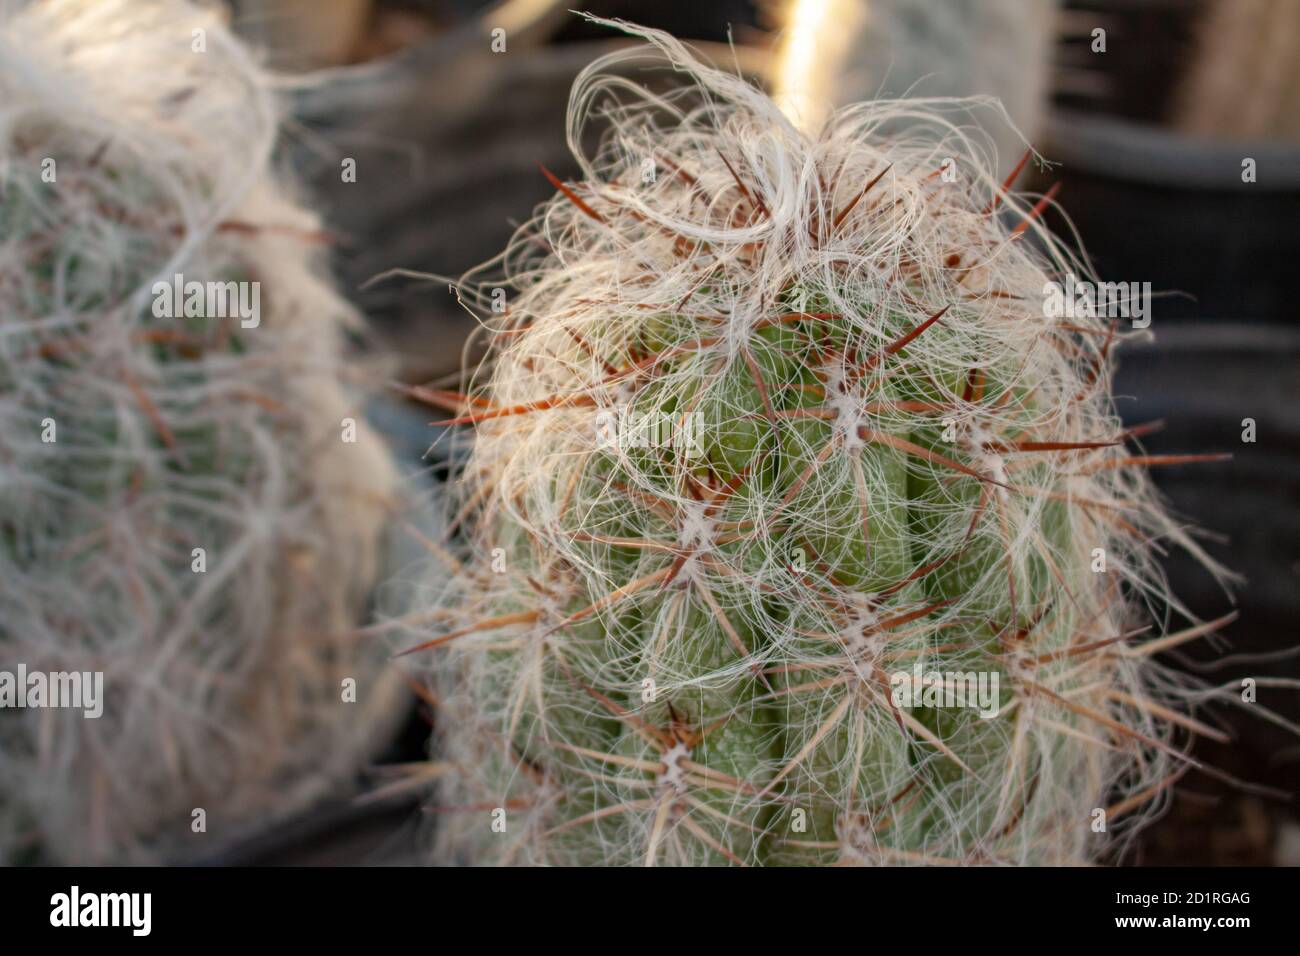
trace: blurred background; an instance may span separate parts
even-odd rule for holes
[[[1216,645],[1195,646],[1167,662],[1217,684],[1259,672],[1300,678],[1297,625],[1300,604],[1300,332],[1292,291],[1300,250],[1300,0],[588,0],[583,10],[667,29],[811,113],[878,95],[995,95],[1051,167],[1028,166],[1019,186],[1040,191],[1059,182],[1059,199],[1102,280],[1150,282],[1156,292],[1149,341],[1124,346],[1116,390],[1127,423],[1164,422],[1145,441],[1151,453],[1232,451],[1232,462],[1159,469],[1155,479],[1176,510],[1203,528],[1208,551],[1247,579],[1234,593],[1239,616]],[[295,110],[286,153],[333,233],[337,273],[409,385],[454,382],[472,323],[440,281],[367,280],[396,267],[454,277],[500,250],[515,226],[552,193],[537,164],[562,177],[576,173],[563,141],[569,85],[582,66],[623,41],[546,0],[231,0],[232,23],[279,70],[314,81],[291,85]],[[1293,734],[1240,708],[1219,713],[1236,737],[1228,746],[1202,741],[1197,755],[1250,787],[1192,772],[1183,779],[1169,813],[1145,833],[1126,863],[1300,865],[1300,749]],[[415,863],[410,833],[421,823],[417,797],[380,789],[373,799],[336,803],[230,851],[215,863]],[[1234,601],[1189,560],[1172,553],[1166,565],[1176,591],[1201,618],[1221,617]],[[422,759],[432,716],[421,708],[384,758],[396,764]],[[414,461],[433,441],[427,408],[390,413]],[[1261,688],[1259,700],[1287,721],[1300,722],[1300,693]],[[1024,148],[1018,137],[990,126],[1002,169],[1011,170]],[[339,181],[340,162],[355,159],[358,185]],[[446,475],[436,450],[425,461],[435,482]],[[1254,442],[1242,441],[1247,418],[1254,421]]]

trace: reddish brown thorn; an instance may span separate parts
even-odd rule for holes
[[[638,500],[641,505],[653,511],[669,523],[673,521],[675,516],[671,506],[663,499],[636,488],[617,481],[611,481],[609,486],[631,499]]]
[[[472,633],[496,629],[518,623],[530,623],[540,618],[540,611],[534,610],[503,615],[481,621],[475,624],[422,643],[393,655],[399,657],[440,646],[460,637],[466,636]]]
[[[1176,783],[1192,768],[1188,764],[1180,767],[1160,781],[1137,794],[1113,804],[1105,809],[1103,819],[1112,820],[1122,816],[1151,800],[1161,792]]]
[[[939,414],[955,410],[952,406],[914,400],[899,400],[894,402],[874,403],[869,403],[863,409],[869,412],[881,412],[892,409],[899,411],[908,411],[922,413]]]
[[[1011,621],[1003,631],[1015,628],[1014,639],[1019,642],[1024,642],[1030,635],[1047,616],[1053,608],[1055,600],[1053,599],[1035,610],[1027,624],[1019,627],[1017,617],[1013,614]]]
[[[997,837],[1002,839],[1014,832],[1023,818],[1026,810],[1031,805],[1038,788],[1041,774],[1035,770],[1023,797],[1018,800],[1015,810],[1004,827],[999,830]]]
[[[1117,331],[1117,321],[1112,320],[1098,355],[1091,361],[1091,368],[1084,387],[1075,397],[1075,402],[1082,401],[1088,394],[1090,389],[1098,382],[1102,368],[1107,358]]]
[[[953,599],[949,598],[915,610],[881,620],[876,625],[881,630],[890,630],[896,627],[927,616],[933,612],[953,603]]]
[[[655,155],[653,158],[656,162],[661,162],[691,186],[698,187],[698,180],[692,175],[687,172],[666,156]]]
[[[752,656],[751,650],[747,647],[732,623],[727,617],[710,589],[698,579],[695,583],[695,589],[701,596],[721,628],[730,644],[742,660],[750,660]],[[757,663],[751,661],[750,670],[771,690]]]
[[[832,203],[846,159],[842,157],[837,164],[828,184],[819,171],[818,176],[820,188],[816,210],[816,221],[815,226],[810,224],[809,231],[815,245],[819,245],[820,238],[827,216],[828,210]]]
[[[423,683],[408,675],[405,677],[405,681],[410,691],[430,708],[435,711],[441,708],[441,703],[438,697]]]
[[[983,400],[984,390],[984,374],[982,369],[973,368],[969,370],[962,398],[963,402],[970,403],[978,403]]]
[[[990,497],[987,489],[981,489],[981,495],[976,508],[973,513],[962,543],[959,553],[964,552],[968,547],[978,523],[984,511],[987,507]]]
[[[553,409],[577,406],[593,406],[597,403],[590,395],[578,394],[570,396],[556,396],[536,402],[468,414],[444,421],[429,424],[441,426],[450,426],[479,423],[500,418]]]
[[[1165,428],[1166,423],[1164,419],[1158,419],[1149,422],[1134,426],[1121,433],[1123,439],[1137,438],[1161,431]]]
[[[949,310],[950,306],[946,306],[932,315],[922,323],[884,348],[883,353],[893,355],[909,344],[934,324]]]
[[[766,797],[816,749],[823,738],[835,728],[843,718],[853,700],[851,694],[845,694],[839,703],[824,722],[810,737],[799,751],[783,766],[757,795],[760,799]]]
[[[1005,563],[1008,583],[1010,618],[1013,624],[1019,620],[1015,570],[1013,559],[1012,537],[1006,512],[1002,499],[996,499],[995,504],[1003,539],[1006,545],[1007,553]]]
[[[562,823],[547,830],[545,836],[552,836],[616,815],[644,810],[654,809],[660,802],[662,798],[658,797],[649,797],[605,806],[569,819]]]
[[[639,372],[652,371],[660,364],[676,356],[711,347],[721,341],[721,336],[713,336],[671,346],[646,356],[620,369],[604,381],[608,383],[631,372]]]
[[[674,560],[658,589],[660,591],[666,590],[676,578],[689,558],[690,554],[680,554]]]
[[[434,407],[441,408],[454,414],[463,411],[467,405],[475,405],[480,407],[489,404],[485,398],[473,398],[454,391],[429,389],[422,386],[404,386],[398,386],[404,395],[412,399]]]
[[[801,392],[812,395],[818,398],[826,398],[826,390],[821,386],[809,383],[800,383],[796,382],[785,385],[786,390],[794,392]]]
[[[1001,200],[1002,195],[1009,191],[1012,185],[1018,177],[1032,154],[1032,148],[1028,148],[1021,159],[1003,182],[1000,188],[983,211],[984,215],[991,214]]]
[[[875,431],[866,426],[859,426],[858,434],[865,441],[877,444],[884,444],[930,462],[951,468],[976,479],[1011,490],[1007,485],[951,459],[926,449],[907,440],[885,433]]]
[[[706,514],[710,517],[715,516],[719,508],[743,486],[752,472],[755,462],[763,460],[764,455],[757,458],[751,458],[737,474],[724,482],[712,497],[706,509]]]
[[[543,165],[539,163],[539,167],[549,182],[587,216],[600,223],[605,224],[606,220],[583,200],[571,189],[564,184]]]
[[[759,367],[747,346],[741,350],[745,362],[750,372],[764,408],[765,416],[775,426],[775,415],[766,384],[763,379]]]
[[[545,597],[553,597],[554,595],[552,591],[544,586],[531,575],[525,575],[525,581],[535,593]]]
[[[718,154],[726,166],[737,186],[750,204],[763,213],[764,217],[770,219],[770,213],[761,199],[746,187],[725,155],[718,149]]]
[[[901,733],[906,737],[907,729],[898,705],[894,702],[892,694],[882,695],[888,704],[892,715]],[[878,681],[881,675],[877,675]]]
[[[1027,678],[1021,677],[1020,682],[1029,692],[1041,694],[1073,713],[1087,718],[1107,728],[1117,735],[1136,740],[1147,746],[1156,748],[1178,759],[1197,767],[1201,766],[1200,762],[1160,740],[1145,735],[1122,724],[1099,711],[1073,702],[1042,685]]]
[[[554,627],[548,633],[553,632],[584,619],[594,613],[612,605],[660,581],[669,574],[671,568],[665,567],[615,589],[591,604],[566,618]]]
[[[1051,442],[1021,441],[1007,442],[995,441],[985,442],[982,447],[986,450],[999,453],[1016,452],[1041,452],[1092,449],[1111,447],[1121,444],[1121,441],[1077,442]]]
[[[625,722],[641,733],[648,741],[664,750],[671,749],[676,742],[675,737],[664,730],[653,726],[642,718],[628,710],[580,679],[573,677],[573,681],[598,702],[616,718]]]
[[[728,714],[700,729],[693,731],[685,730],[679,735],[683,742],[688,748],[693,749],[714,731],[724,726],[732,719],[734,715]]]
[[[1053,184],[1035,205],[1026,218],[1012,230],[1011,238],[1015,238],[1023,234],[1034,220],[1040,216],[1059,191],[1061,183],[1057,182]]]
[[[567,326],[563,326],[564,330],[586,353],[590,357],[600,363],[603,367],[606,374],[615,374],[618,370],[606,360],[599,358],[591,347],[581,335]]]
[[[177,450],[177,442],[173,433],[156,405],[148,395],[133,374],[128,369],[124,374],[124,378],[129,389],[153,426],[159,437],[167,448],[173,450]]]
[[[854,197],[835,217],[832,224],[832,231],[838,228],[845,218],[862,198],[866,195],[869,190],[874,187],[892,167],[892,161]]]
[[[1180,645],[1220,630],[1240,618],[1240,612],[1234,610],[1215,620],[1196,625],[1173,634],[1169,634],[1128,650],[1128,654],[1143,657],[1148,657],[1158,653],[1162,653]]]
[[[1030,659],[1035,663],[1044,664],[1059,660],[1085,655],[1123,642],[1133,635],[1129,633],[1112,638],[1100,640],[1053,652],[1041,654]],[[1140,630],[1146,631],[1151,629],[1147,627]]]
[[[938,569],[953,559],[960,552],[954,552],[936,561],[918,568],[894,584],[878,592],[878,596],[883,598],[891,595],[902,589],[908,584]]]
[[[813,461],[807,465],[793,483],[781,500],[773,515],[777,514],[790,504],[815,472],[818,467],[828,461],[835,451],[836,444],[833,440],[826,443]]]
[[[687,303],[694,295],[705,283],[708,279],[702,279],[694,285],[676,305],[675,311],[680,312],[684,309]]]

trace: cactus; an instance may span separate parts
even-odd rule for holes
[[[359,766],[399,704],[379,647],[359,645],[354,632],[380,567],[383,528],[396,492],[396,467],[340,378],[344,340],[358,320],[325,278],[318,218],[292,201],[270,165],[279,119],[269,80],[210,10],[163,0],[81,3],[55,1],[6,6],[0,24],[0,423],[0,671],[103,672],[103,716],[87,719],[79,709],[0,710],[0,860],[135,862],[210,853],[248,830],[302,808]],[[187,282],[260,283],[259,317],[166,314],[177,273]],[[358,705],[345,702],[342,681],[356,680]],[[356,441],[340,440],[355,416]]]
[[[983,0],[977,3],[953,3],[942,0],[830,0],[826,3],[792,0],[767,4],[781,30],[772,85],[773,99],[804,123],[834,106],[852,103],[865,96],[992,96],[1014,123],[1009,125],[997,110],[979,110],[971,119],[986,121],[985,130],[1002,156],[1023,152],[1023,136],[1033,140],[1043,125],[1052,82],[1052,56],[1058,27],[1058,0]]]
[[[490,358],[459,392],[428,393],[474,435],[459,486],[466,544],[434,613],[440,623],[406,648],[431,663],[443,767],[437,855],[449,862],[594,864],[1075,863],[1113,855],[1160,804],[1185,757],[1185,687],[1151,661],[1154,651],[1207,630],[1146,639],[1147,609],[1166,625],[1171,598],[1151,554],[1156,539],[1198,550],[1160,506],[1144,470],[1159,459],[1131,452],[1108,390],[1116,326],[1103,318],[1046,318],[1045,283],[1085,269],[1041,223],[1048,196],[1030,206],[988,169],[982,142],[959,125],[962,101],[869,102],[839,111],[815,139],[802,133],[753,85],[703,64],[667,34],[614,23],[649,42],[688,83],[656,95],[617,75],[645,49],[607,54],[575,81],[568,130],[581,181],[562,183],[500,257],[464,278],[460,295],[482,317]],[[594,117],[607,125],[593,155],[582,149]]]

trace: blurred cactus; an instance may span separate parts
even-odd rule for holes
[[[380,566],[384,523],[396,500],[396,469],[381,441],[361,422],[360,399],[340,383],[342,348],[356,318],[324,277],[321,227],[269,170],[278,121],[268,79],[210,12],[181,2],[122,0],[92,4],[54,1],[9,6],[0,21],[0,548],[0,670],[103,672],[104,713],[90,720],[79,710],[0,710],[0,858],[133,862],[207,851],[250,826],[299,809],[358,766],[380,725],[392,719],[395,689],[380,675],[384,660],[354,636]],[[174,283],[220,284],[227,312],[213,315],[211,298],[174,298]],[[205,809],[209,836],[192,833],[194,809]],[[241,293],[257,314],[231,312]],[[343,698],[347,678],[358,684],[354,705]]]

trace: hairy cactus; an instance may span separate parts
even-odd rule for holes
[[[296,811],[364,760],[380,725],[391,720],[398,689],[380,680],[385,660],[354,635],[379,569],[383,529],[396,492],[396,469],[381,441],[362,424],[358,400],[340,381],[344,336],[357,319],[324,275],[319,221],[291,200],[270,167],[278,115],[269,80],[210,11],[173,0],[114,0],[93,4],[53,1],[7,5],[0,17],[0,544],[0,672],[103,674],[99,717],[75,709],[16,709],[12,685],[0,711],[0,860],[155,861],[160,855],[210,852],[248,827]],[[176,275],[185,283],[220,284],[228,314],[213,314],[206,294],[176,310]],[[357,681],[357,705],[343,699],[343,680]],[[194,833],[198,808],[205,812],[206,833]]]
[[[1159,506],[1111,403],[1109,359],[1117,330],[1108,319],[1044,317],[1045,283],[1086,269],[1058,245],[1032,209],[994,175],[982,145],[951,118],[969,104],[951,100],[864,103],[838,112],[815,139],[797,131],[765,95],[739,78],[703,65],[672,37],[622,24],[690,82],[661,95],[625,81],[614,67],[647,57],[645,49],[609,54],[580,75],[570,100],[569,139],[582,173],[520,229],[504,256],[464,279],[462,296],[483,318],[491,359],[461,392],[431,395],[476,430],[461,484],[469,544],[437,612],[441,626],[409,649],[433,660],[445,774],[438,837],[443,861],[538,863],[1068,863],[1099,858],[1157,806],[1185,755],[1183,689],[1150,656],[1184,636],[1144,637],[1149,608],[1166,624],[1170,599],[1150,552],[1156,539],[1195,547]],[[607,124],[595,154],[582,150],[593,117]]]

